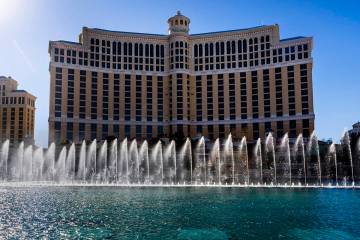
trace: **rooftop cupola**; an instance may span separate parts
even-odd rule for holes
[[[169,34],[174,34],[179,33],[188,34],[189,30],[190,19],[187,17],[183,15],[182,15],[180,11],[177,11],[177,14],[174,16],[169,18],[168,20],[169,30]]]

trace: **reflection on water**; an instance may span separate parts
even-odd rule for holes
[[[130,239],[262,239],[266,238],[299,239],[357,239],[360,235],[359,225],[360,221],[360,191],[354,190],[314,189],[240,189],[232,188],[129,188],[107,187],[32,187],[22,188],[0,187],[0,238],[30,239],[39,238]]]

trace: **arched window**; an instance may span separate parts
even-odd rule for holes
[[[183,20],[180,20],[180,24],[183,25]]]
[[[196,43],[194,46],[194,57],[198,57],[198,46]]]

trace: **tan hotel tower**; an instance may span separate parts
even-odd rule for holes
[[[17,81],[10,77],[0,76],[0,143],[10,139],[10,143],[18,143],[23,141],[29,144],[34,143],[34,135],[35,113],[35,105],[36,97],[29,93],[24,90],[17,90],[18,85]]]
[[[50,94],[49,141],[60,142],[66,140],[77,142],[84,140],[103,139],[108,136],[138,138],[166,137],[178,132],[183,132],[185,136],[195,137],[201,134],[211,139],[224,137],[231,132],[235,138],[247,137],[250,141],[264,136],[271,131],[277,138],[288,132],[291,138],[302,132],[306,138],[314,128],[314,117],[312,83],[312,37],[298,37],[280,40],[279,25],[268,25],[244,29],[196,34],[189,34],[190,19],[178,12],[175,16],[168,19],[169,31],[167,35],[113,31],[84,27],[79,37],[79,43],[64,41],[51,41],[49,45],[51,85]]]

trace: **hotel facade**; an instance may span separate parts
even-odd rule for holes
[[[0,76],[0,114],[1,118],[0,123],[0,143],[8,140],[12,143],[18,143],[23,141],[29,144],[33,144],[34,142],[35,108],[36,97],[29,93],[24,90],[17,90],[18,85],[17,81],[10,77]]]
[[[104,139],[109,136],[144,139],[160,137],[169,137],[178,132],[190,137],[203,135],[211,139],[222,138],[231,132],[234,138],[246,137],[250,141],[265,137],[269,131],[279,138],[287,131],[292,139],[301,133],[307,137],[314,128],[314,118],[312,82],[312,37],[297,37],[286,39],[280,39],[278,24],[235,30],[195,34],[189,34],[190,19],[178,12],[175,16],[168,19],[169,33],[165,35],[113,31],[84,27],[79,37],[79,42],[57,41],[49,41],[50,66],[50,79],[49,142],[73,141],[77,143],[83,140]]]

